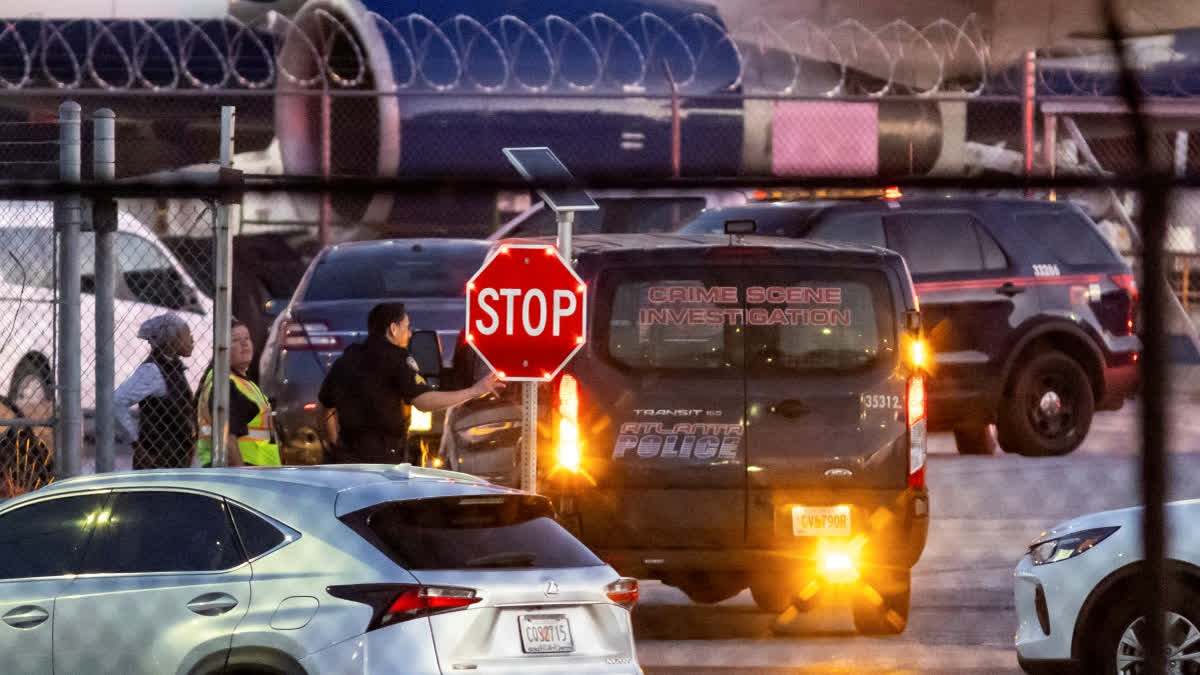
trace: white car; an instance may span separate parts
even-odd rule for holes
[[[1142,511],[1140,507],[1091,514],[1062,523],[1036,538],[1014,572],[1015,607],[1020,625],[1015,640],[1020,666],[1028,673],[1072,672],[1129,675],[1142,672],[1144,618],[1136,600],[1142,578]],[[1169,671],[1172,675],[1200,674],[1200,499],[1167,504],[1168,627],[1167,631]]]
[[[0,394],[5,394],[26,417],[47,418],[53,413],[56,349],[56,290],[57,260],[53,222],[53,205],[49,202],[0,202]],[[149,356],[149,344],[136,336],[142,321],[171,310],[187,320],[194,338],[193,356],[185,360],[189,382],[195,389],[212,354],[213,302],[198,289],[183,267],[153,233],[127,212],[121,211],[113,243],[116,266],[116,297],[114,309],[115,373],[118,386]],[[81,235],[80,250],[82,282],[81,307],[81,394],[83,410],[90,412],[95,406],[95,357],[94,234],[87,231]]]

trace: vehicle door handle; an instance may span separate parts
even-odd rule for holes
[[[11,626],[15,628],[25,629],[32,628],[46,621],[49,617],[49,613],[42,608],[34,606],[22,606],[14,609],[7,613],[3,617],[3,621]]]
[[[225,613],[237,607],[239,603],[236,598],[224,593],[212,593],[199,596],[186,605],[188,609],[198,614],[205,616],[217,616]]]
[[[1010,297],[1012,297],[1025,291],[1025,287],[1019,287],[1011,282],[1006,282],[996,289],[996,293]]]
[[[787,418],[797,418],[806,415],[811,412],[811,409],[801,401],[793,399],[789,399],[781,402],[773,407],[773,411]]]

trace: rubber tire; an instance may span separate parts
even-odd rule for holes
[[[715,604],[731,598],[739,594],[746,586],[741,580],[719,580],[715,582],[712,575],[698,573],[678,587],[689,597],[692,602],[699,604]]]
[[[1093,418],[1095,404],[1092,384],[1080,364],[1062,352],[1051,350],[1037,354],[1018,369],[1011,379],[1011,387],[1005,387],[1010,393],[1001,403],[997,425],[999,443],[1008,452],[1031,457],[1061,456],[1071,453],[1085,440]],[[1037,432],[1025,411],[1023,402],[1032,395],[1039,379],[1046,374],[1056,372],[1066,379],[1079,394],[1076,404],[1076,421],[1074,429],[1070,436],[1062,439],[1047,439]]]
[[[852,604],[853,619],[857,631],[863,635],[897,635],[903,633],[908,621],[911,593],[911,570],[894,572],[887,593],[879,593],[883,603],[876,605],[869,600],[864,588],[860,588],[855,594]]]
[[[792,593],[785,588],[774,582],[768,581],[752,582],[750,586],[751,595],[758,608],[766,612],[777,614],[781,613],[793,604],[791,598]]]
[[[1098,627],[1093,634],[1097,639],[1084,645],[1083,663],[1088,665],[1084,672],[1105,673],[1117,673],[1116,652],[1119,641],[1124,631],[1139,615],[1143,615],[1145,609],[1140,602],[1128,602],[1113,597],[1115,601],[1099,611],[1104,613],[1087,624]],[[1194,625],[1200,628],[1200,593],[1185,581],[1181,580],[1170,586],[1167,595],[1167,610],[1186,617]]]
[[[984,456],[993,455],[997,446],[997,442],[990,425],[971,425],[973,426],[958,427],[953,430],[954,438],[957,450],[960,455],[975,456]]]

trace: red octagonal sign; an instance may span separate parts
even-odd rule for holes
[[[584,344],[586,319],[586,285],[552,245],[503,245],[485,261],[468,283],[466,293],[466,340],[501,379],[512,381],[542,381],[552,379]]]

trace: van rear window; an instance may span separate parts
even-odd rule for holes
[[[857,370],[874,366],[894,351],[895,331],[886,277],[878,271],[788,268],[754,269],[668,269],[620,273],[620,277],[601,287],[611,301],[606,341],[609,358],[632,369],[713,370],[736,368],[771,371]]]

